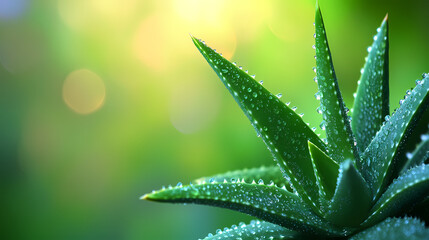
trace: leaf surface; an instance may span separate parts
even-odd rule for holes
[[[315,26],[316,30],[315,37],[316,61],[316,77],[319,91],[316,93],[316,97],[320,100],[320,106],[323,116],[323,120],[321,126],[326,132],[329,152],[328,153],[332,159],[339,163],[343,162],[347,159],[351,159],[354,161],[360,157],[354,144],[354,139],[346,109],[339,88],[333,65],[321,12],[318,6],[316,10]]]
[[[278,240],[283,239],[296,239],[301,234],[296,232],[268,222],[256,220],[252,220],[249,224],[240,223],[238,226],[234,225],[230,228],[226,228],[222,230],[218,229],[215,234],[210,234],[203,240],[234,240],[239,239],[243,240],[266,239]]]
[[[374,199],[377,199],[391,181],[398,176],[400,171],[404,165],[406,160],[405,153],[403,150],[407,142],[407,138],[421,119],[424,113],[428,109],[429,103],[428,90],[429,92],[429,76],[420,81],[418,81],[416,86],[413,90],[408,92],[405,99],[401,101],[401,105],[391,117],[385,123],[370,144],[362,156],[361,172],[368,183],[373,193]]]
[[[269,166],[267,167],[263,166],[263,167],[247,169],[232,171],[228,172],[207,177],[200,178],[194,181],[194,183],[199,184],[206,182],[216,181],[217,182],[223,182],[224,180],[231,181],[239,180],[247,182],[257,181],[261,180],[267,183],[273,182],[277,186],[281,187],[286,186],[287,190],[291,191],[289,183],[285,179],[282,174],[278,166]]]
[[[372,208],[371,214],[362,225],[365,226],[369,226],[381,221],[385,218],[391,216],[404,212],[424,199],[429,194],[429,165],[421,165],[409,170],[393,182]]]
[[[364,67],[361,71],[361,77],[358,83],[358,87],[352,112],[352,128],[360,153],[364,152],[367,147],[384,122],[385,116],[389,114],[389,58],[388,51],[389,47],[388,40],[388,25],[387,14],[381,25],[377,30],[377,33],[374,37],[374,42],[368,49],[368,55]]]
[[[340,165],[340,169],[339,171],[336,190],[329,207],[326,217],[329,220],[333,223],[339,226],[358,226],[368,215],[372,203],[371,192],[366,182],[354,166],[351,160],[347,160]]]
[[[335,162],[321,150],[316,146],[309,141],[309,149],[312,160],[313,165],[320,190],[319,195],[324,197],[328,202],[333,196],[335,191],[337,178],[339,171],[339,165]]]
[[[162,202],[183,203],[191,203],[215,206],[239,211],[269,222],[294,230],[319,235],[332,235],[337,236],[348,232],[348,229],[342,229],[334,227],[316,214],[312,212],[311,208],[307,207],[298,196],[288,191],[284,188],[279,188],[274,185],[264,185],[262,182],[258,183],[245,183],[241,181],[239,182],[227,182],[219,183],[215,182],[195,185],[179,186],[168,188],[150,193],[143,196],[142,199]]]
[[[298,114],[272,94],[253,78],[233,64],[222,57],[212,49],[196,38],[192,38],[198,49],[219,77],[241,108],[276,160],[287,180],[291,182],[297,192],[307,204],[309,204],[315,212],[319,212],[318,203],[318,190],[307,146],[307,140],[311,141],[320,148],[325,150],[326,146],[320,139],[307,125]]]
[[[394,239],[415,240],[427,240],[429,235],[429,229],[425,228],[424,223],[417,219],[408,217],[403,218],[389,218],[378,224],[355,235],[350,238],[350,240],[373,240],[377,239],[382,240]]]

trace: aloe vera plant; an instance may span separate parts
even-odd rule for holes
[[[350,114],[342,99],[334,69],[320,9],[317,5],[315,20],[315,45],[316,55],[315,80],[319,86],[315,98],[321,102],[317,111],[324,117],[320,127],[326,132],[326,139],[321,140],[296,112],[235,64],[228,61],[200,40],[192,37],[193,42],[230,92],[272,154],[277,166],[240,170],[198,179],[189,184],[166,188],[144,195],[142,199],[161,202],[206,204],[236,210],[258,218],[248,224],[241,223],[209,235],[204,239],[328,239],[332,238],[367,239],[429,239],[429,231],[420,219],[427,218],[429,203],[429,136],[427,131],[429,98],[429,74],[424,74],[413,89],[407,91],[398,108],[389,116],[388,22],[387,15],[374,37],[374,42],[368,49],[368,56],[362,69],[353,107]],[[420,137],[420,143],[416,144],[416,136]]]

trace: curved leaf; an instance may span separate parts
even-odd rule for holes
[[[339,226],[358,226],[368,215],[372,201],[370,189],[363,178],[354,166],[350,160],[341,163],[338,177],[337,186],[326,216],[326,219]]]
[[[267,166],[269,167],[261,166],[263,167],[232,171],[228,172],[207,177],[200,178],[192,182],[196,184],[200,184],[206,182],[214,181],[218,182],[222,182],[226,179],[228,181],[232,180],[234,181],[239,179],[246,182],[252,182],[253,180],[258,181],[260,179],[266,183],[270,183],[271,181],[276,185],[280,187],[286,186],[287,190],[292,191],[290,187],[290,183],[287,182],[283,176],[278,166]]]
[[[429,159],[429,133],[428,133],[426,134],[421,135],[421,138],[422,142],[418,144],[415,150],[411,154],[407,154],[408,159],[400,173],[401,175],[409,169],[418,165],[425,163],[425,161]]]
[[[399,172],[405,163],[406,159],[403,152],[403,149],[407,141],[407,137],[427,110],[429,105],[429,75],[417,83],[416,87],[409,93],[405,99],[401,101],[401,105],[391,117],[385,123],[377,134],[364,153],[362,157],[361,172],[368,183],[373,193],[374,199],[378,197],[392,180],[399,175]]]
[[[256,220],[252,220],[249,224],[240,223],[238,226],[234,225],[230,228],[226,228],[222,230],[218,229],[215,234],[210,234],[203,240],[234,240],[239,239],[243,240],[266,239],[278,240],[285,239],[297,239],[297,236],[301,235],[301,234],[291,230],[282,227],[268,222]]]
[[[303,199],[306,203],[310,205],[315,212],[319,212],[318,203],[318,189],[316,185],[313,169],[307,147],[307,141],[309,140],[322,149],[326,148],[324,143],[320,139],[307,125],[299,115],[267,90],[253,78],[243,71],[222,57],[212,49],[199,40],[192,38],[194,43],[229,91],[248,118],[274,157],[288,181],[292,183],[297,192]]]
[[[354,144],[354,139],[346,109],[339,88],[333,64],[321,13],[320,9],[317,5],[315,22],[316,32],[315,36],[316,62],[316,76],[319,92],[316,94],[320,96],[321,108],[323,115],[322,129],[325,127],[330,157],[339,163],[343,162],[347,159],[351,159],[354,161],[360,157]]]
[[[399,239],[416,240],[427,240],[429,235],[429,229],[425,228],[424,223],[417,219],[413,218],[405,217],[407,218],[389,218],[382,222],[351,237],[350,240],[372,240],[376,239],[383,240]]]
[[[222,207],[243,212],[269,222],[274,223],[293,230],[305,232],[318,235],[332,235],[337,236],[348,232],[348,229],[340,229],[334,227],[314,213],[302,201],[298,196],[288,191],[283,188],[279,188],[274,185],[264,185],[262,182],[249,184],[241,181],[219,183],[215,182],[195,185],[183,186],[178,186],[160,190],[144,195],[142,199],[162,202],[183,203],[192,203]]]
[[[429,194],[429,165],[423,165],[411,169],[394,181],[376,203],[371,210],[371,214],[368,218],[362,225],[365,226],[370,226],[390,216],[394,216],[407,210],[406,208],[410,208],[414,205],[424,200],[424,198]]]
[[[388,25],[387,14],[381,25],[377,30],[372,46],[368,48],[368,56],[364,67],[361,71],[361,77],[358,83],[358,87],[354,104],[352,111],[352,129],[355,136],[359,152],[363,153],[380,128],[384,120],[386,115],[389,115],[389,56],[388,52],[389,48],[388,39]]]

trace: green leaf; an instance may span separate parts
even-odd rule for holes
[[[248,118],[255,129],[271,152],[280,167],[282,172],[293,185],[297,192],[307,204],[309,204],[315,212],[319,212],[318,203],[318,190],[308,150],[307,141],[310,140],[321,149],[325,150],[326,146],[320,139],[307,125],[298,114],[287,106],[267,90],[252,77],[222,57],[212,49],[197,39],[192,38],[196,46],[219,77]]]
[[[262,181],[258,183],[246,183],[242,181],[236,182],[227,182],[219,183],[215,182],[202,184],[183,186],[178,186],[164,189],[144,195],[142,199],[162,202],[181,203],[194,203],[221,207],[239,211],[269,222],[297,231],[308,232],[309,234],[338,236],[348,232],[350,230],[337,228],[330,226],[327,222],[311,211],[311,208],[307,207],[298,196],[288,191],[284,188],[280,188],[274,185],[265,185]]]
[[[271,181],[276,185],[280,187],[286,186],[287,190],[292,191],[290,184],[286,181],[281,172],[279,166],[271,166],[267,167],[263,166],[258,168],[247,169],[232,171],[221,174],[219,174],[212,176],[200,178],[194,181],[194,183],[199,184],[212,181],[222,182],[226,179],[228,181],[233,180],[237,180],[239,179],[246,182],[252,182],[253,180],[257,181],[261,179],[266,183],[270,183]]]
[[[406,208],[410,208],[421,201],[426,197],[429,190],[429,165],[421,165],[409,170],[393,182],[372,208],[371,214],[368,218],[362,225],[365,226],[370,226],[382,220],[387,217],[396,215],[407,210]]]
[[[319,195],[329,201],[333,196],[335,191],[337,178],[339,171],[339,165],[335,162],[321,150],[316,146],[309,141],[309,149],[312,160],[313,166],[318,183],[319,189]]]
[[[252,220],[249,224],[240,223],[238,226],[234,225],[230,228],[226,228],[222,230],[218,229],[215,234],[210,234],[203,240],[234,240],[239,239],[243,240],[266,239],[278,240],[283,239],[297,239],[296,237],[301,235],[301,234],[291,230],[282,227],[268,222],[256,220]]]
[[[427,76],[422,80],[417,82],[416,86],[412,91],[408,91],[405,99],[401,101],[400,106],[392,116],[387,120],[368,147],[362,156],[360,167],[363,175],[372,191],[375,200],[382,193],[390,182],[399,175],[399,173],[406,161],[403,150],[406,144],[408,137],[420,120],[424,113],[428,109],[429,103],[428,90],[429,92],[429,77]]]
[[[411,168],[424,163],[429,159],[429,133],[421,135],[421,138],[422,142],[418,144],[418,145],[415,150],[411,153],[407,153],[407,157],[408,159],[403,168],[402,169],[400,174],[402,174]]]
[[[389,47],[388,40],[388,25],[387,14],[381,25],[377,30],[372,46],[368,48],[368,56],[364,67],[361,71],[361,77],[358,83],[358,87],[352,112],[352,129],[355,136],[360,153],[364,152],[371,141],[379,130],[384,120],[386,115],[389,115],[389,56],[388,51]]]
[[[347,160],[340,165],[340,167],[336,190],[326,215],[326,219],[339,226],[358,226],[368,215],[372,201],[370,189],[364,179],[353,165],[352,161]]]
[[[351,237],[350,240],[376,240],[374,239],[383,240],[404,239],[409,240],[427,240],[429,235],[429,229],[425,228],[424,223],[417,219],[413,218],[406,217],[404,218],[389,218],[382,222]]]
[[[321,126],[326,132],[329,152],[328,153],[332,159],[339,163],[343,162],[347,159],[351,159],[354,161],[359,158],[358,153],[354,144],[354,139],[346,109],[339,88],[334,69],[326,35],[320,8],[317,7],[316,12],[315,25],[316,31],[315,35],[316,63],[316,78],[319,91],[316,95],[316,98],[320,98],[321,104],[320,109],[323,114],[323,120]]]

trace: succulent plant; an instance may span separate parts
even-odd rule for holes
[[[429,74],[424,74],[412,90],[408,90],[395,111],[389,116],[388,22],[386,16],[374,37],[374,42],[368,49],[368,55],[359,80],[353,108],[350,114],[342,99],[335,73],[320,10],[317,5],[315,20],[315,37],[316,65],[315,69],[318,91],[315,95],[321,106],[316,110],[324,117],[320,127],[326,132],[326,139],[322,139],[302,120],[301,115],[267,90],[258,82],[235,64],[228,61],[202,41],[192,37],[193,42],[230,92],[272,154],[277,166],[240,170],[198,179],[187,185],[180,184],[144,195],[142,199],[161,202],[202,204],[226,208],[249,214],[258,219],[247,224],[241,223],[209,235],[204,239],[328,239],[332,238],[367,239],[429,239],[429,230],[420,219],[428,219],[429,205],[429,137],[428,130]]]

